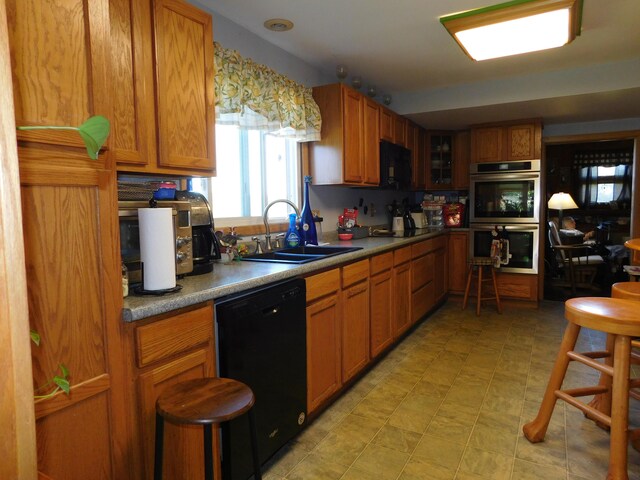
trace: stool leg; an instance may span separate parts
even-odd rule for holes
[[[478,277],[477,294],[477,298],[476,315],[479,316],[480,314],[482,299],[482,280],[483,266],[481,265],[479,266],[478,267]]]
[[[524,435],[530,442],[535,443],[542,441],[546,433],[557,399],[555,395],[555,391],[561,388],[569,362],[568,352],[574,349],[581,327],[573,323],[569,323],[565,331],[556,359],[538,414],[534,420],[524,425],[523,430]]]
[[[211,424],[204,424],[204,447],[205,469],[205,480],[214,480],[213,454],[212,451],[213,447],[212,440],[213,430]]]
[[[612,386],[612,396],[610,442],[610,458],[607,479],[612,480],[627,480],[627,454],[629,387],[630,361],[630,337],[619,335],[615,339],[614,356],[614,372]]]
[[[154,468],[154,480],[162,480],[163,455],[164,419],[160,414],[156,413],[155,441]]]
[[[470,288],[472,279],[473,271],[473,267],[474,266],[470,265],[468,271],[467,279],[462,309],[466,309],[469,296]]]
[[[249,425],[250,429],[251,444],[253,460],[254,472],[254,480],[262,480],[261,472],[257,438],[255,422],[255,418],[253,408],[251,408],[248,412]]]
[[[607,393],[596,394],[591,402],[588,405],[594,408],[608,416],[611,416],[611,396],[612,380],[611,376],[603,373],[601,373],[598,385],[607,387],[608,389]],[[610,353],[610,356],[605,358],[604,363],[609,366],[613,366],[615,335],[607,333],[605,350]],[[610,427],[597,421],[596,424],[601,428],[608,430]],[[585,413],[585,416],[590,419],[595,421],[590,415]]]
[[[498,313],[502,314],[502,310],[498,290],[496,275],[494,267],[491,267],[492,278],[494,289],[495,296],[496,300],[497,309]]]

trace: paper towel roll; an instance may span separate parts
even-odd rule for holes
[[[149,291],[169,289],[176,287],[175,246],[175,239],[172,212],[172,208],[140,208],[138,211],[140,248],[143,278],[143,289]]]

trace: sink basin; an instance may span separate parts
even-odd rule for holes
[[[277,263],[302,264],[358,250],[363,247],[315,246],[311,245],[297,247],[287,248],[275,251],[258,254],[251,254],[243,257],[243,260],[251,261]]]

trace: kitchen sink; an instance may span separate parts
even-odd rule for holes
[[[277,263],[302,264],[346,253],[362,249],[362,247],[319,246],[310,245],[280,249],[276,251],[266,252],[258,254],[251,254],[243,257],[243,260],[251,261]]]

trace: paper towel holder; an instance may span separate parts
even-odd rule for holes
[[[170,288],[166,289],[152,290],[144,290],[144,262],[140,261],[141,275],[141,284],[133,289],[136,295],[150,295],[161,296],[166,294],[178,292],[183,288],[181,284],[176,284],[175,287]]]

